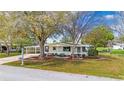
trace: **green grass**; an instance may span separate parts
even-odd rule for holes
[[[124,79],[124,58],[121,56],[106,54],[105,54],[101,56],[105,58],[106,59],[97,60],[99,59],[86,59],[74,61],[69,61],[62,59],[53,59],[42,62],[43,61],[38,62],[28,61],[26,61],[24,66],[23,67],[29,68],[40,69],[56,71],[72,73],[83,74],[92,75],[108,77],[120,79]],[[4,65],[17,66],[22,67],[20,62],[13,62],[9,63],[5,63]]]
[[[124,54],[124,50],[112,50],[112,54]]]
[[[109,49],[108,47],[97,47],[97,50],[100,51],[105,51]]]
[[[20,55],[20,53],[16,52],[12,53],[11,52],[9,56],[5,53],[0,53],[0,58],[8,57],[13,56]]]
[[[112,50],[111,54],[122,55],[124,55],[124,50],[121,50],[117,49],[119,50],[112,49]],[[98,47],[97,49],[100,53],[104,53],[108,51],[108,53],[110,52],[108,50],[110,49],[107,47]]]

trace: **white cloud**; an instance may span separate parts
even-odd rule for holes
[[[114,15],[106,15],[105,18],[108,19],[113,19],[114,17]]]

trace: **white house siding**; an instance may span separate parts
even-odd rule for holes
[[[69,52],[63,51],[63,46],[49,46],[49,52],[48,53],[58,54],[59,55],[60,54],[71,55],[71,51]],[[56,47],[56,50],[53,50],[53,47]],[[72,50],[72,49],[71,48],[71,50]]]
[[[123,51],[124,47],[124,46],[120,45],[113,45],[113,49],[122,49]]]
[[[71,55],[72,51],[72,46],[49,46],[49,52],[45,52],[47,53],[54,54],[58,54],[58,55],[62,54],[67,55]],[[89,54],[87,52],[83,52],[82,49],[83,46],[79,46],[80,48],[80,52],[77,52],[77,47],[75,48],[74,53],[75,54],[79,54],[83,55],[83,54],[87,56]],[[71,51],[63,51],[63,47],[71,47]],[[56,50],[53,50],[53,47],[56,47]]]
[[[45,55],[46,54],[58,54],[58,55],[62,54],[67,55],[71,55],[72,53],[72,45],[70,44],[54,44],[56,45],[52,44],[53,45],[49,44],[46,44],[44,47],[44,48],[48,47],[48,51],[47,53],[45,48]],[[77,45],[74,51],[74,54],[79,54],[88,56],[86,55],[88,55],[88,47],[90,47],[90,45],[84,45],[81,44]],[[39,53],[39,46],[27,46],[26,48],[25,46],[26,52],[26,53],[30,53],[30,51],[35,50],[34,53]],[[63,51],[63,47],[71,47],[70,51]],[[87,51],[82,51],[82,47],[85,47],[87,50]],[[77,47],[80,47],[80,52],[77,52]],[[56,50],[53,50],[53,47],[56,47]],[[32,48],[33,48],[33,49],[32,50]]]
[[[79,47],[80,47],[80,52],[77,52],[77,47],[75,49],[75,54],[79,54],[88,56],[88,48],[85,46],[77,46]],[[82,47],[85,47],[87,51],[86,52],[82,51]]]

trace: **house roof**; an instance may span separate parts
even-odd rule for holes
[[[52,43],[50,44],[46,44],[44,45],[53,46],[73,46],[73,44],[71,43]],[[84,44],[74,44],[77,46],[90,46],[92,45]]]
[[[50,44],[45,44],[45,46],[73,46],[73,44],[71,43],[48,43]],[[76,44],[76,46],[85,46],[88,47],[93,45],[83,44]],[[34,46],[27,46],[24,48],[34,48],[35,47],[36,48],[40,46],[38,45]]]

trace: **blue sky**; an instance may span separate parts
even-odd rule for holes
[[[103,17],[105,23],[109,25],[116,23],[117,23],[117,21],[116,17],[119,16],[118,12],[114,11],[96,11],[98,12],[94,12],[96,13],[96,17]]]
[[[119,25],[118,19],[119,17],[119,13],[115,11],[95,11],[95,18],[98,18],[99,21],[101,17],[102,19],[102,21],[98,24],[101,25],[99,24],[104,24],[110,26],[110,27],[114,25]],[[59,37],[58,39],[48,39],[47,41],[48,43],[52,43],[53,41],[54,40],[59,41],[60,39]],[[118,36],[118,34],[116,33],[113,34],[116,36]],[[94,25],[94,27],[95,27],[95,26]]]

